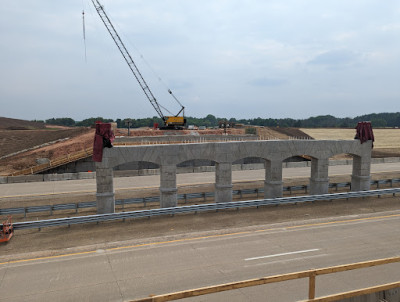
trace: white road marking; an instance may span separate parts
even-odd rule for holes
[[[307,250],[303,250],[291,252],[276,254],[269,255],[256,257],[250,258],[243,259],[246,261],[262,259],[276,257],[288,255],[298,254],[311,252],[318,251],[320,250],[318,249],[311,249]]]
[[[301,260],[313,259],[325,257],[331,254],[317,254],[319,255],[306,256],[280,260],[264,262],[247,262],[249,263],[248,265],[244,265],[244,267],[251,267],[267,265],[271,265],[279,263],[283,263],[286,264],[290,262],[293,262]]]

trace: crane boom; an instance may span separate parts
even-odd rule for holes
[[[107,29],[118,48],[136,79],[144,92],[146,96],[162,120],[167,128],[177,126],[183,127],[185,125],[185,121],[184,117],[181,118],[177,116],[184,110],[184,106],[177,100],[170,90],[168,91],[175,99],[181,106],[180,111],[176,115],[172,117],[164,116],[160,106],[145,80],[144,79],[138,68],[114,27],[105,11],[103,7],[98,0],[91,0],[97,12]]]

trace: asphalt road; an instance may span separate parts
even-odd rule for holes
[[[75,192],[79,193],[96,192],[96,183],[94,179],[86,180],[74,180],[46,182],[25,183],[11,184],[0,184],[0,198],[15,196],[25,196],[68,193]],[[114,187],[115,191],[127,189],[153,187],[159,187],[160,179],[158,174],[153,176],[148,176],[126,177],[114,178]],[[208,183],[215,183],[215,172],[208,172],[206,173],[186,173],[177,175],[177,185],[188,185]],[[261,180],[265,179],[265,170],[245,170],[243,171],[233,171],[232,175],[233,182],[238,181],[242,181]],[[302,167],[300,168],[287,168],[283,169],[283,178],[310,177],[311,167]],[[380,164],[373,164],[371,167],[371,173],[400,171],[400,162],[396,163]],[[340,175],[351,175],[352,165],[329,166],[329,176]]]
[[[143,244],[138,243],[131,246],[121,246],[116,248],[25,260],[6,263],[0,263],[0,301],[125,301],[139,298],[154,294],[159,294],[223,283],[311,269],[388,257],[399,256],[400,238],[400,211],[370,216],[356,216],[336,218],[336,220],[317,220],[243,228],[240,232],[232,229],[223,234],[191,234],[169,241],[155,241]],[[335,293],[400,280],[400,264],[389,265],[317,277],[317,296]],[[184,300],[186,301],[293,301],[307,298],[308,281],[304,279],[272,285],[267,285],[232,291]]]

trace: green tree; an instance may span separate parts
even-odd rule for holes
[[[75,126],[75,121],[71,118],[51,118],[53,119],[48,119],[45,121],[46,123],[47,124],[63,126],[67,126],[70,127]]]

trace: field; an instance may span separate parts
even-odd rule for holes
[[[375,139],[373,153],[373,157],[381,157],[400,156],[400,129],[373,129]],[[345,140],[354,139],[355,133],[356,133],[355,129],[346,129],[328,128],[330,129],[319,128],[315,129],[311,128],[310,129],[302,128],[301,130],[315,139],[320,140],[326,139],[331,140]]]

